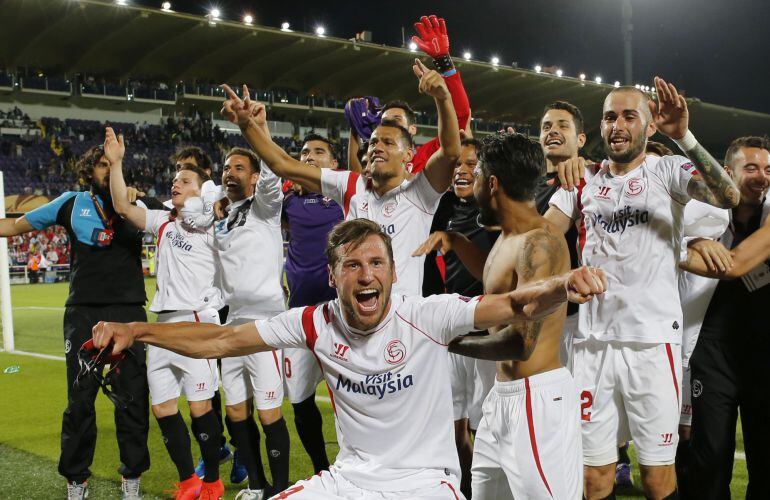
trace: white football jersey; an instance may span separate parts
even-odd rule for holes
[[[680,156],[659,157],[648,155],[640,166],[623,176],[612,176],[606,161],[594,176],[573,191],[558,190],[549,202],[577,223],[579,255],[583,264],[602,268],[607,275],[609,287],[606,293],[580,306],[579,327],[575,335],[575,343],[593,337],[598,339],[650,343],[681,343],[682,311],[677,287],[678,267],[683,230],[684,207],[690,199],[686,187],[696,171],[694,166],[687,158]]]
[[[264,318],[285,310],[284,295],[281,281],[283,269],[283,241],[280,222],[283,197],[280,179],[262,162],[254,196],[230,204],[227,208],[228,214],[226,218],[215,223],[214,230],[217,254],[219,261],[219,283],[226,303],[229,307],[228,322],[240,318]]]
[[[221,309],[224,304],[220,291],[215,287],[215,261],[213,235],[211,230],[188,229],[167,210],[147,210],[145,230],[157,236],[156,265],[156,291],[149,309],[154,312],[167,311],[199,311],[205,309]]]
[[[317,359],[329,388],[335,413],[340,449],[334,467],[348,480],[361,488],[384,491],[410,490],[434,484],[451,473],[460,476],[458,457],[454,442],[453,413],[446,345],[451,339],[474,329],[474,311],[479,299],[452,295],[434,295],[427,298],[393,296],[389,311],[378,326],[365,332],[350,328],[341,316],[339,299],[320,305],[293,309],[269,319],[255,322],[263,342],[276,348],[309,348]]]
[[[422,171],[381,197],[373,191],[364,178],[357,173],[327,169],[321,169],[322,194],[332,198],[342,207],[346,220],[361,218],[368,219],[380,224],[382,231],[391,237],[396,267],[397,280],[393,287],[393,294],[414,295],[421,295],[425,257],[411,257],[412,252],[429,237],[433,217],[443,193],[436,192]]]

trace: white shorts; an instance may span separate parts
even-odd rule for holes
[[[561,340],[560,351],[560,358],[563,365],[565,367],[572,373],[572,350],[574,335],[578,330],[579,314],[576,313],[566,317],[563,328],[563,332]]]
[[[580,391],[584,463],[589,466],[601,466],[617,462],[617,445],[633,439],[639,464],[650,466],[670,465],[674,463],[678,441],[678,425],[681,406],[681,346],[674,344],[650,344],[631,342],[604,341],[590,339],[573,345],[573,372],[577,386]]]
[[[211,399],[218,387],[217,365],[215,360],[193,359],[159,347],[147,345],[147,375],[150,395],[153,404],[159,404],[177,398],[182,394],[190,401],[202,401]],[[179,322],[186,321],[219,324],[219,317],[216,309],[207,309],[199,312],[185,311],[158,314],[157,323]]]
[[[452,475],[447,476],[446,480],[437,481],[436,485],[413,490],[399,491],[377,491],[360,488],[344,478],[332,465],[328,471],[322,471],[318,474],[305,480],[300,481],[271,499],[312,500],[338,500],[355,498],[361,500],[466,500],[460,491],[459,484],[456,477]]]
[[[259,410],[267,410],[280,407],[284,396],[283,379],[281,369],[283,362],[283,355],[281,350],[276,350],[257,353],[240,357],[222,358],[221,362],[222,382],[226,405],[234,405],[245,401],[253,397],[255,406]],[[238,319],[227,324],[235,325],[244,324],[254,320],[248,319]]]
[[[450,352],[448,353],[450,374],[451,388],[453,403],[453,417],[455,421],[463,419],[469,418],[470,407],[473,403],[475,375],[475,359],[473,358]]]
[[[324,379],[318,361],[313,353],[309,349],[299,348],[283,349],[283,367],[285,390],[287,397],[292,404],[299,403],[305,400],[314,394],[319,383]]]
[[[564,367],[526,378],[509,382],[496,381],[483,406],[483,417],[475,438],[472,471],[472,496],[474,500],[492,500],[517,498],[581,500],[583,492],[583,470],[580,425],[580,412],[578,394],[571,374]]]
[[[682,401],[679,424],[681,426],[692,426],[692,408],[691,389],[690,382],[691,374],[689,366],[683,366],[682,371],[682,382],[681,386],[682,390]]]
[[[471,430],[477,430],[480,424],[483,413],[483,404],[495,383],[496,369],[496,364],[494,361],[474,359],[474,390],[473,399],[469,409],[469,422]]]

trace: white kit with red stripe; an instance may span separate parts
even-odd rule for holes
[[[496,382],[483,404],[483,416],[475,437],[472,470],[473,498],[504,500],[516,498],[581,500],[583,491],[583,464],[578,393],[573,379],[567,368],[559,368],[514,381]]]
[[[422,172],[381,196],[377,195],[363,177],[354,172],[326,169],[322,169],[321,178],[322,194],[332,198],[342,207],[346,220],[361,218],[371,220],[379,224],[383,232],[391,236],[396,268],[397,281],[393,285],[393,294],[421,295],[425,256],[412,257],[412,252],[429,237],[433,217],[443,193],[436,192]]]
[[[156,264],[157,286],[150,308],[152,312],[171,311],[200,311],[206,309],[218,310],[224,306],[221,294],[214,281],[216,267],[212,229],[188,229],[167,210],[146,210],[145,230],[157,236]]]
[[[615,176],[610,173],[608,163],[604,162],[598,172],[574,191],[558,190],[550,200],[551,204],[577,223],[579,254],[583,265],[602,267],[610,283],[606,293],[580,306],[579,326],[573,340],[577,343],[593,337],[598,339],[652,343],[681,343],[682,313],[678,291],[678,266],[684,224],[683,220],[684,208],[690,199],[686,187],[696,171],[690,160],[681,156],[659,157],[648,155],[640,166],[622,176]]]
[[[387,313],[378,326],[368,331],[356,330],[349,326],[341,315],[339,299],[317,306],[293,309],[268,320],[257,321],[256,325],[263,342],[277,348],[308,348],[313,352],[323,372],[334,406],[340,451],[334,464],[335,472],[356,486],[367,490],[392,492],[436,487],[444,482],[458,490],[459,463],[454,441],[452,399],[450,390],[447,345],[452,338],[473,330],[475,308],[479,298],[471,299],[457,295],[436,295],[426,298],[394,296]]]

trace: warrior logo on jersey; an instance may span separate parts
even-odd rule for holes
[[[632,197],[640,195],[644,191],[645,183],[643,179],[639,178],[633,178],[628,181],[625,187],[625,194]]]
[[[399,340],[396,339],[389,341],[384,350],[384,357],[387,363],[394,365],[400,363],[405,359],[406,355],[406,349],[403,343]]]
[[[335,342],[334,345],[335,351],[330,354],[330,356],[347,362],[348,360],[347,353],[350,348],[348,345],[340,343]]]
[[[596,197],[602,199],[610,199],[609,196],[610,190],[611,192],[611,187],[607,186],[601,186],[597,188],[597,193]]]

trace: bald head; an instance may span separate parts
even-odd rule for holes
[[[604,103],[604,109],[606,110],[609,103],[615,95],[624,95],[632,98],[632,102],[636,102],[638,104],[636,107],[639,112],[643,115],[648,124],[652,119],[652,115],[649,107],[650,97],[646,92],[631,86],[621,86],[610,91],[606,97]]]

